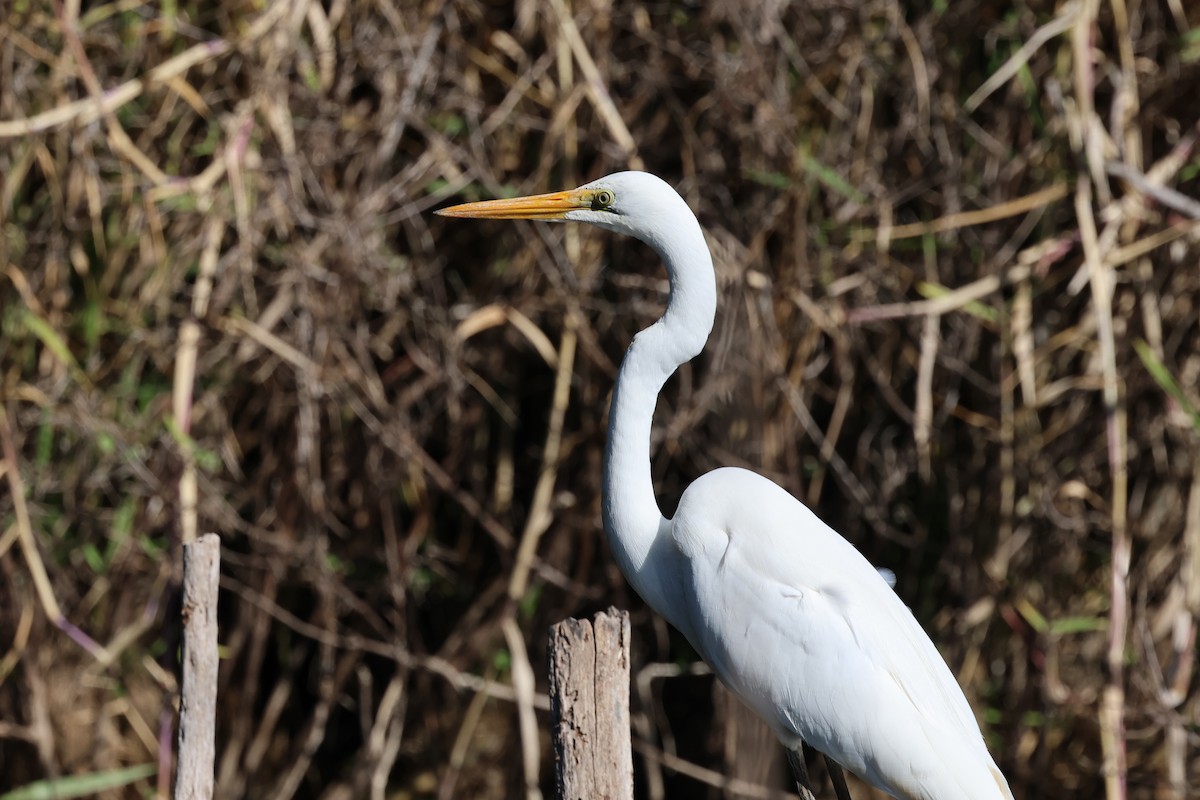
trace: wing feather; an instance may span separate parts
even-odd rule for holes
[[[969,704],[943,658],[909,610],[883,578],[857,550],[787,492],[765,478],[745,470],[726,468],[702,476],[685,491],[671,525],[672,539],[690,574],[688,619],[680,626],[723,681],[765,718],[783,740],[802,738],[876,785],[904,796],[1005,797],[990,788],[980,795],[979,782],[993,785],[996,771]],[[909,794],[911,787],[936,784],[931,773],[948,771],[973,776],[974,791],[940,795]],[[944,767],[951,758],[975,763]]]

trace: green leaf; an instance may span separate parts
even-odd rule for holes
[[[136,512],[136,501],[130,497],[125,499],[115,512],[112,525],[112,538],[118,543],[126,539],[133,532],[133,524]]]
[[[200,142],[193,145],[190,149],[191,154],[198,157],[201,157],[213,155],[221,144],[223,132],[221,126],[217,124],[210,123],[206,130],[205,139]]]
[[[36,462],[39,467],[46,467],[52,459],[55,434],[55,430],[48,410],[43,412],[41,422],[39,426],[36,453]]]
[[[1049,629],[1049,624],[1044,615],[1033,606],[1028,600],[1021,599],[1016,602],[1015,606],[1017,611],[1036,632],[1040,633],[1044,633]]]
[[[186,432],[174,417],[173,415],[169,415],[164,418],[164,424],[172,438],[182,451],[192,451],[195,447],[195,443],[191,436]]]
[[[828,188],[857,203],[866,203],[867,196],[848,183],[834,171],[820,162],[805,151],[803,155],[802,163],[805,170],[815,176],[817,180]]]
[[[528,620],[532,618],[537,609],[539,601],[541,597],[543,587],[539,584],[532,584],[521,599],[519,605],[519,610],[521,615],[524,620]]]
[[[1159,359],[1151,347],[1143,340],[1139,339],[1134,342],[1133,346],[1144,366],[1161,388],[1165,392],[1177,402],[1181,408],[1191,419],[1194,428],[1200,433],[1200,414],[1166,367]]]
[[[66,343],[51,325],[30,310],[24,314],[23,322],[38,338],[49,351],[61,362],[69,368],[71,372],[76,374],[80,373],[80,368]]]
[[[1021,718],[1023,726],[1036,728],[1045,725],[1047,721],[1046,715],[1038,711],[1028,711],[1023,713]]]
[[[155,561],[159,560],[162,556],[164,552],[164,548],[161,543],[144,535],[139,537],[138,542],[144,553],[151,559]]]
[[[1050,625],[1050,632],[1056,634],[1066,634],[1089,633],[1105,629],[1108,623],[1105,619],[1093,617],[1068,617],[1054,620]]]
[[[348,575],[350,571],[350,565],[346,561],[331,553],[327,553],[325,556],[326,567],[330,572],[340,576]]]
[[[315,66],[311,64],[302,69],[302,79],[306,87],[313,92],[319,92],[321,87],[320,76]]]
[[[136,512],[136,500],[131,497],[125,499],[116,510],[113,517],[112,525],[104,555],[104,562],[106,566],[110,564],[122,544],[132,536]]]
[[[103,574],[106,570],[106,564],[104,558],[94,544],[89,542],[83,544],[81,550],[85,561],[93,572],[97,574]]]
[[[459,115],[447,112],[433,115],[429,121],[432,127],[452,138],[462,133],[466,128],[466,121]]]
[[[1200,26],[1189,30],[1180,38],[1180,58],[1185,63],[1191,63],[1196,61],[1200,61]]]
[[[1179,170],[1177,179],[1179,183],[1183,183],[1191,181],[1198,175],[1200,175],[1200,157],[1187,163]]]
[[[157,774],[158,766],[151,763],[104,772],[40,781],[21,787],[0,796],[0,800],[65,800],[90,796],[109,790],[128,785],[137,781]]]
[[[980,319],[994,324],[998,318],[997,310],[979,301],[970,301],[962,306],[962,310]],[[949,288],[936,283],[921,281],[916,286],[917,292],[927,299],[933,299],[945,296],[952,292]]]
[[[743,176],[747,179],[774,189],[785,190],[791,188],[791,181],[787,176],[781,173],[745,168],[742,172]]]
[[[84,307],[80,315],[80,319],[84,340],[90,354],[97,349],[101,337],[108,328],[107,320],[99,303],[90,301]]]
[[[185,456],[191,456],[200,469],[207,472],[215,472],[219,470],[221,465],[221,459],[217,453],[200,447],[196,442],[178,423],[173,416],[164,417],[164,423],[169,433]]]

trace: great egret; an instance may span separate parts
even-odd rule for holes
[[[621,571],[645,601],[683,633],[721,680],[769,724],[793,755],[806,743],[893,797],[927,800],[1012,800],[1011,791],[989,753],[969,705],[946,663],[907,607],[865,558],[792,495],[766,478],[741,468],[718,468],[698,478],[684,491],[673,519],[663,518],[653,491],[649,454],[652,419],[659,391],[676,369],[702,351],[714,323],[717,297],[712,259],[697,219],[678,193],[658,177],[642,172],[620,172],[563,192],[463,204],[439,211],[443,216],[585,222],[639,239],[658,251],[668,271],[670,294],[663,317],[634,337],[620,368],[612,398],[603,480],[603,524]]]

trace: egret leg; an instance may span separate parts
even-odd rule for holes
[[[812,786],[807,770],[804,750],[810,749],[805,744],[800,747],[787,750],[788,761],[793,773],[800,796],[804,800],[815,800],[815,792]],[[842,769],[834,760],[822,754],[837,800],[852,800]]]
[[[824,755],[824,759],[837,800],[852,800],[847,785],[842,768],[832,759]]]
[[[787,758],[797,785],[797,789],[802,800],[815,800],[815,794],[812,788],[806,766],[805,757],[803,751],[803,745],[796,748],[787,750]]]

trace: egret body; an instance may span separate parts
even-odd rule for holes
[[[702,351],[714,323],[717,295],[712,259],[697,219],[683,199],[666,182],[645,172],[620,172],[566,192],[465,204],[438,212],[448,216],[585,222],[638,238],[656,250],[667,268],[671,293],[663,317],[634,337],[620,368],[613,394],[603,477],[603,526],[622,572],[644,600],[684,634],[721,680],[769,724],[784,745],[795,752],[805,742],[874,786],[898,798],[917,800],[1012,800],[1012,794],[987,749],[971,709],[947,665],[904,603],[868,561],[797,499],[766,478],[745,469],[719,468],[698,478],[686,489],[671,520],[662,515],[653,491],[649,453],[652,419],[660,389],[677,368]]]

